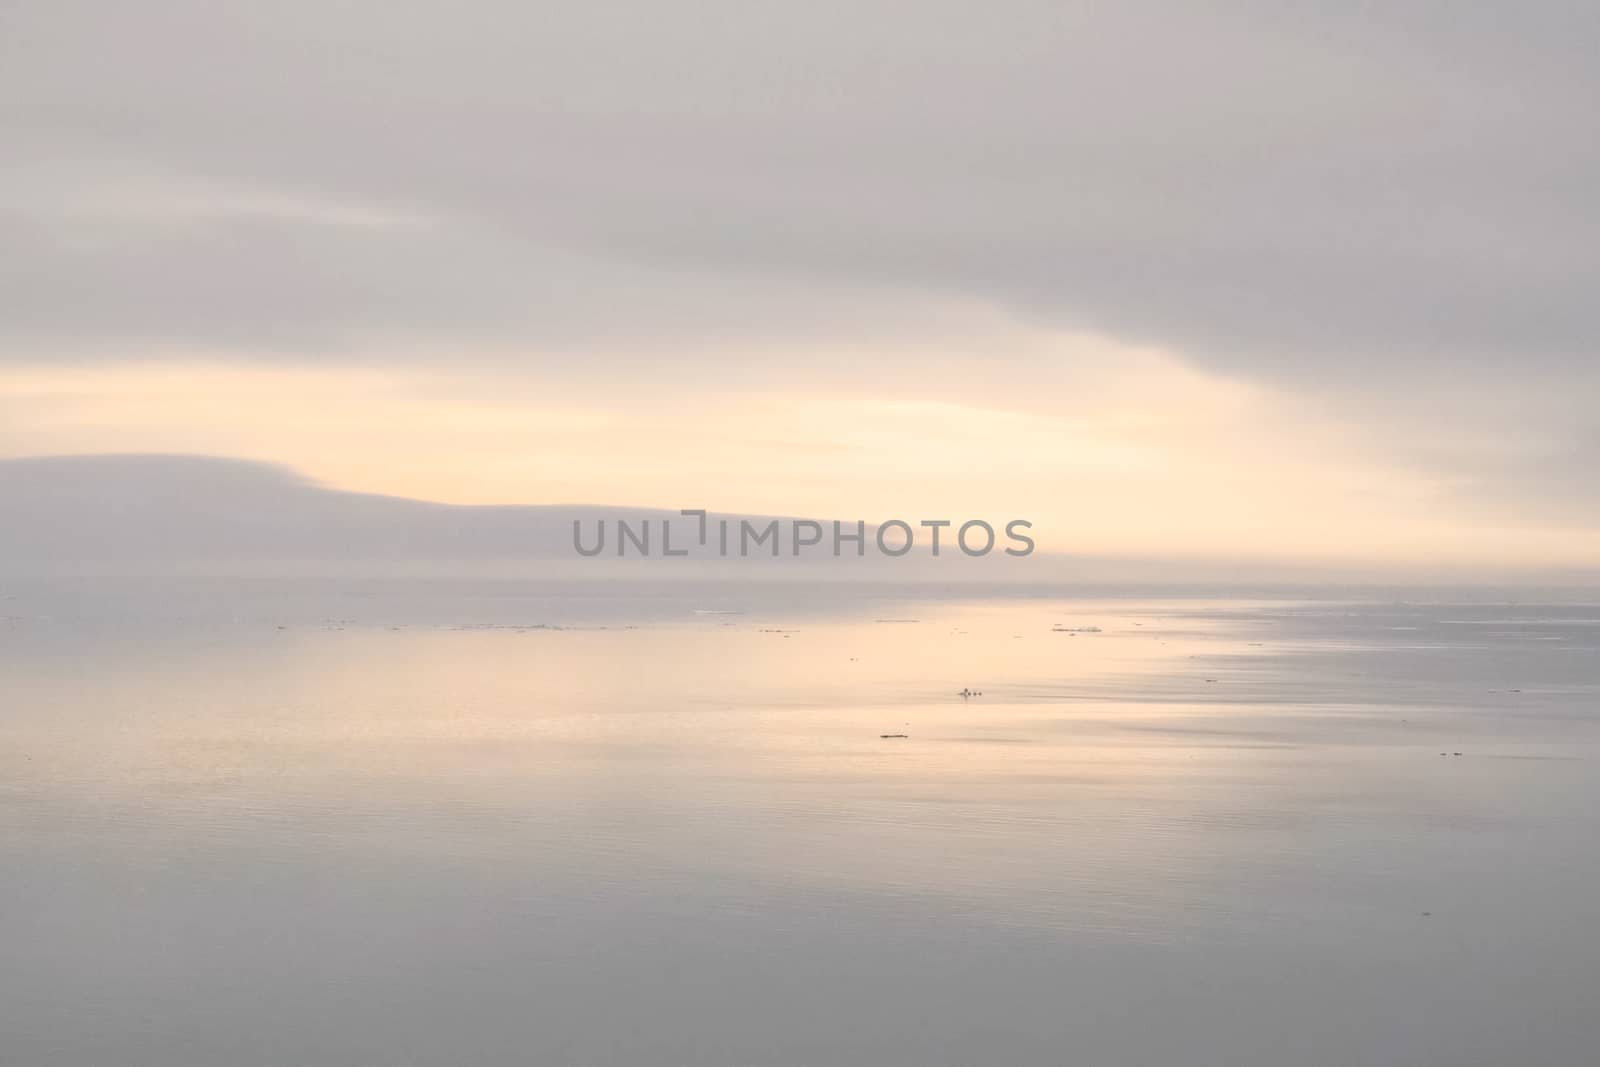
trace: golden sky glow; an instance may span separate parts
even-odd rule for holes
[[[1265,387],[1207,376],[1158,351],[1120,347],[1103,340],[1065,337],[1032,342],[1058,356],[1051,372],[1018,384],[996,380],[952,357],[917,388],[828,388],[826,382],[629,391],[581,381],[554,387],[534,376],[491,364],[470,369],[318,368],[209,363],[191,359],[100,367],[13,369],[0,373],[0,449],[9,454],[124,452],[200,453],[279,462],[333,487],[457,503],[614,504],[831,517],[1032,519],[1046,552],[1335,561],[1587,562],[1597,555],[1585,531],[1517,522],[1498,526],[1462,514],[1446,480],[1396,463],[1359,432],[1303,409]]]
[[[688,506],[823,517],[1027,516],[1042,525],[1046,550],[1170,558],[1559,568],[1600,564],[1599,360],[1593,102],[1600,90],[1581,4],[1513,21],[1465,18],[1446,4],[1398,23],[1343,4],[1262,20],[1197,5],[940,5],[925,18],[843,4],[841,20],[803,5],[646,6],[622,19],[609,6],[493,4],[492,17],[462,19],[452,6],[279,2],[264,6],[183,4],[154,19],[139,5],[8,4],[8,38],[21,42],[0,65],[17,164],[0,170],[0,456],[160,451],[276,462],[332,486],[454,502]]]

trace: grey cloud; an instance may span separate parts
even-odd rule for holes
[[[824,280],[805,285],[727,277],[712,270],[633,263],[580,248],[526,242],[476,222],[448,224],[422,219],[389,224],[345,221],[333,214],[283,214],[242,206],[184,216],[145,213],[50,221],[0,213],[0,241],[11,253],[0,264],[0,305],[7,354],[29,362],[91,360],[175,350],[246,359],[326,357],[403,360],[419,349],[429,357],[505,357],[566,372],[551,355],[605,356],[607,365],[648,365],[673,348],[748,345],[771,335],[762,324],[784,323],[784,340],[892,338],[938,318],[927,297],[911,289],[870,293]]]
[[[1397,570],[1322,563],[1276,564],[1241,557],[1235,560],[1080,556],[1048,544],[1066,532],[1032,528],[1041,551],[1022,559],[996,553],[974,560],[952,550],[930,559],[923,540],[908,558],[820,554],[710,558],[716,547],[693,548],[694,521],[675,511],[595,506],[463,506],[325,488],[277,465],[211,456],[125,454],[0,458],[0,495],[7,520],[0,524],[0,593],[8,594],[43,575],[91,579],[86,592],[102,611],[115,593],[99,580],[121,576],[165,578],[186,574],[262,577],[292,575],[551,577],[567,581],[602,576],[658,581],[741,579],[810,580],[826,577],[881,582],[916,580],[1026,582],[1037,591],[1043,583],[1064,582],[1077,591],[1120,583],[1279,583],[1394,581]],[[648,519],[655,531],[651,558],[576,558],[571,542],[573,517],[582,517],[587,545],[598,520],[612,524],[624,517],[637,529]],[[1593,571],[1515,568],[1463,570],[1406,567],[1406,581],[1596,582]],[[691,559],[667,559],[659,555],[661,521],[687,536]],[[712,510],[714,517],[764,527],[771,519]]]
[[[7,572],[64,569],[89,573],[166,566],[258,567],[309,562],[353,564],[365,561],[389,565],[427,560],[493,564],[519,560],[571,559],[570,524],[573,514],[659,518],[661,513],[638,510],[494,506],[454,506],[380,495],[343,492],[319,486],[280,466],[217,457],[165,455],[83,455],[0,460],[0,497],[5,498],[9,519],[0,533],[0,557]]]
[[[1416,372],[1570,374],[1592,362],[1600,310],[1589,295],[1600,269],[1600,143],[1590,128],[1600,77],[1587,50],[1600,25],[1593,5],[1545,1],[1510,9],[1448,4],[1040,4],[574,5],[207,4],[170,2],[131,6],[22,2],[8,7],[1,118],[22,153],[103,174],[123,165],[268,191],[292,201],[371,205],[428,220],[415,228],[241,211],[194,222],[109,222],[48,194],[10,200],[3,223],[14,241],[3,311],[11,356],[127,349],[129,340],[206,340],[252,349],[354,347],[362,337],[435,333],[587,346],[619,332],[708,338],[812,328],[820,318],[866,337],[914,322],[919,301],[988,301],[1029,319],[1168,344],[1223,371],[1296,380]]]
[[[1004,550],[1014,544],[1002,533],[992,554],[974,562],[951,547],[955,533],[943,538],[948,550],[936,559],[929,555],[927,532],[904,561],[876,551],[830,553],[827,540],[804,553],[792,552],[794,518],[740,514],[707,507],[708,541],[697,543],[698,520],[674,510],[585,505],[531,506],[455,505],[327,488],[277,465],[205,455],[115,454],[0,459],[0,501],[4,501],[6,522],[0,525],[0,579],[39,574],[133,574],[196,570],[238,574],[350,567],[402,573],[409,568],[475,569],[506,572],[536,564],[562,577],[597,577],[620,573],[665,579],[707,575],[743,572],[779,576],[794,571],[884,577],[1025,575]],[[583,545],[594,548],[600,523],[606,526],[605,549],[586,560],[574,548],[573,521],[582,522]],[[862,525],[869,546],[884,515],[840,518],[847,533]],[[725,521],[732,532],[729,554],[722,556],[716,530]],[[617,520],[625,520],[637,538],[620,551]],[[665,556],[665,522],[672,523],[675,554]],[[741,552],[744,526],[750,526],[749,550]],[[831,530],[831,517],[818,516],[817,526]]]

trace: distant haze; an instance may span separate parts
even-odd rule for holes
[[[930,532],[917,514],[839,516],[846,536],[865,522],[865,549],[846,542],[836,556],[832,549],[832,516],[755,516],[710,509],[707,544],[697,544],[698,519],[678,511],[579,505],[515,506],[458,505],[329,489],[285,468],[258,463],[193,456],[111,455],[0,460],[0,497],[7,507],[0,529],[0,583],[35,577],[97,577],[174,575],[411,577],[452,576],[629,579],[636,582],[841,580],[883,583],[990,583],[1105,587],[1109,584],[1425,584],[1600,587],[1600,571],[1561,569],[1293,565],[1242,555],[1229,559],[1182,556],[1105,555],[1073,550],[1069,530],[1027,527],[1037,548],[1022,558],[1007,556],[1006,516],[979,516],[996,530],[996,543],[989,554],[973,559],[958,551],[955,525],[941,530],[939,556],[930,554]],[[894,558],[876,548],[878,525],[897,517],[914,529],[914,549]],[[795,519],[810,519],[822,526],[822,543],[794,553]],[[584,547],[593,549],[600,524],[605,524],[605,551],[587,557],[574,550],[573,521],[581,522]],[[636,533],[648,527],[648,553],[631,540],[619,554],[619,519]],[[672,546],[687,557],[664,556],[663,523],[672,523]],[[716,531],[719,520],[729,524],[729,549],[721,554]],[[884,543],[898,551],[903,533],[890,529]],[[748,522],[752,545],[741,555],[741,528]],[[779,549],[763,538],[774,521]]]

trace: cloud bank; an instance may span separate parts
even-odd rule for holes
[[[1386,449],[1396,467],[1445,488],[1454,521],[1600,523],[1589,473],[1600,459],[1591,421],[1597,389],[1600,139],[1592,135],[1600,12],[1591,4],[1536,0],[1512,9],[1441,3],[885,3],[606,5],[379,3],[236,5],[168,0],[133,6],[17,0],[0,17],[0,122],[17,163],[0,182],[0,367],[24,371],[185,361],[260,367],[492,368],[510,387],[584,393],[692,389],[704,409],[741,406],[750,387],[965,398],[1026,412],[1052,402],[1062,365],[1118,367],[1128,351],[1152,349],[1216,379],[1250,383]],[[1060,356],[1060,336],[1107,338],[1103,354]],[[11,453],[62,448],[21,440]]]

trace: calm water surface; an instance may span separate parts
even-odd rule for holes
[[[1583,1067],[1600,1046],[1600,607],[1519,602],[1403,603],[1354,599],[908,595],[885,590],[384,585],[77,585],[0,588],[0,1064],[24,1066],[1053,1064],[1263,1067]]]

